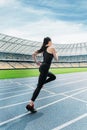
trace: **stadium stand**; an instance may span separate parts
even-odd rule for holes
[[[9,62],[0,62],[0,69],[9,69],[14,68],[12,66],[7,63]]]
[[[42,44],[41,42],[33,41],[20,38],[9,36],[4,34],[0,34],[0,69],[20,69],[33,68],[37,68],[37,66],[34,62],[32,58],[32,54],[34,51],[39,49]],[[58,53],[59,59],[56,63],[54,59],[53,62],[51,66],[52,68],[69,67],[87,67],[87,43],[77,43],[73,44],[54,44]],[[39,61],[42,61],[42,55],[39,55],[38,58]]]

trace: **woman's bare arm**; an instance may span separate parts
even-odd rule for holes
[[[52,52],[55,60],[58,61],[58,55],[55,49],[56,48],[52,48]]]
[[[37,56],[38,55],[38,51],[35,51],[32,55],[33,58],[36,63],[37,63],[36,55]]]
[[[35,51],[32,55],[33,58],[36,64],[40,66],[41,64],[42,63],[38,62],[36,56],[39,54],[38,51]]]

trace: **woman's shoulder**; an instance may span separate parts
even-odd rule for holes
[[[51,53],[52,55],[55,50],[55,47],[53,46],[51,46],[47,48],[47,52]]]
[[[51,46],[49,46],[48,49],[55,49],[55,46],[53,45]]]
[[[49,49],[47,50],[51,50],[54,51],[55,50],[55,46],[51,46],[47,48]]]

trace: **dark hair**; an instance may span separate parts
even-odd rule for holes
[[[51,42],[51,38],[47,37],[45,39],[44,37],[43,43],[41,47],[38,51],[38,53],[44,52],[46,50],[47,46],[45,45],[47,45],[50,40]]]

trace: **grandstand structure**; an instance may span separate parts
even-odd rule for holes
[[[39,49],[42,44],[41,42],[38,42],[24,39],[10,36],[4,34],[0,34],[0,69],[18,69],[25,68],[23,69],[30,68],[37,68],[37,66],[34,62],[32,58],[32,54],[34,51]],[[55,60],[53,60],[52,65],[51,67],[55,68],[66,67],[87,67],[87,44],[85,41],[85,43],[67,44],[54,44],[58,53],[59,58],[58,62],[55,62]],[[38,57],[38,60],[42,61],[42,56],[41,53]]]

